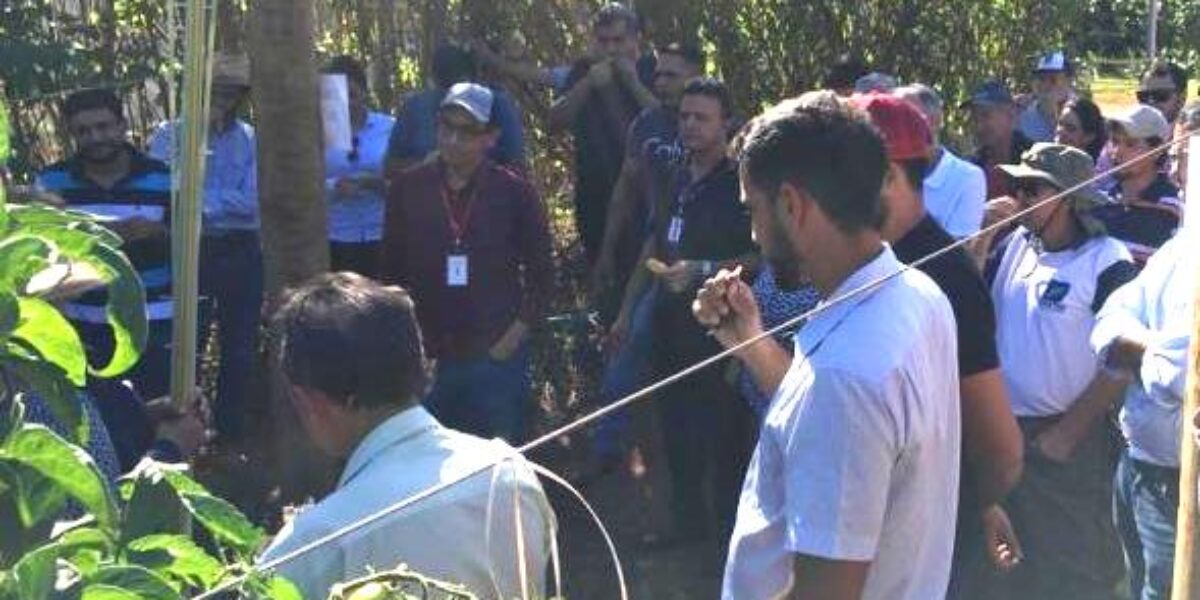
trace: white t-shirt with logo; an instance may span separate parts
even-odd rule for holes
[[[906,272],[871,294],[839,303],[816,316],[797,333],[795,359],[771,403],[744,484],[726,566],[722,597],[726,600],[754,600],[783,597],[793,586],[793,564],[798,554],[835,560],[871,562],[862,598],[881,600],[927,600],[945,596],[952,555],[959,483],[960,421],[955,322],[949,302],[927,276],[916,270]],[[889,248],[846,280],[830,298],[835,298],[903,268]]]
[[[997,343],[1001,366],[1014,414],[1019,417],[1055,416],[1069,408],[1098,373],[1099,361],[1089,341],[1099,307],[1096,302],[1102,274],[1119,263],[1131,263],[1131,256],[1123,244],[1107,236],[1094,237],[1075,247],[1055,252],[1038,251],[1028,230],[1022,227],[1012,233],[1002,244],[991,287],[997,315]]]

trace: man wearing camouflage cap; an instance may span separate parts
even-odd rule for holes
[[[1094,174],[1093,160],[1083,151],[1059,144],[1038,143],[1022,154],[1020,164],[999,167],[1011,180],[1022,215],[1019,227],[1000,243],[985,270],[997,312],[997,342],[1006,388],[1027,446],[1023,479],[1003,503],[1015,532],[1007,549],[1016,559],[1005,574],[988,573],[966,597],[1111,598],[1122,573],[1122,559],[1111,516],[1113,439],[1103,418],[1112,402],[1125,386],[1101,370],[1088,340],[1100,309],[1110,293],[1133,278],[1135,268],[1124,245],[1108,236],[1090,213],[1103,197],[1087,185]]]

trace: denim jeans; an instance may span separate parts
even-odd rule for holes
[[[443,425],[467,433],[487,438],[500,437],[513,444],[523,441],[526,403],[529,397],[531,385],[530,368],[530,350],[528,344],[524,344],[506,361],[498,361],[486,355],[467,359],[439,359],[432,388],[423,404]]]
[[[1120,459],[1115,482],[1114,507],[1115,519],[1125,552],[1132,595],[1135,600],[1157,600],[1170,598],[1173,576],[1174,551],[1176,536],[1176,519],[1179,501],[1179,470],[1150,464],[1130,458],[1127,450]]]
[[[637,302],[633,311],[626,341],[614,354],[605,369],[599,394],[601,405],[606,406],[640,389],[652,381],[655,373],[653,361],[653,323],[655,288],[651,288]],[[593,452],[600,458],[618,457],[623,453],[631,419],[629,409],[623,409],[608,415],[597,424],[592,441]]]
[[[217,235],[207,235],[202,239],[199,278],[200,291],[213,305],[212,316],[217,321],[220,356],[216,398],[212,405],[216,430],[222,437],[237,438],[242,434],[256,363],[263,296],[263,264],[258,232],[238,231]]]

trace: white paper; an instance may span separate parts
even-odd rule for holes
[[[349,110],[348,86],[346,76],[342,74],[322,74],[320,80],[321,90],[321,110],[323,126],[325,148],[339,150],[350,151],[352,147],[352,135]]]

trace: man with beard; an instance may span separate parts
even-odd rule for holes
[[[37,178],[36,187],[61,196],[70,208],[91,214],[124,240],[122,249],[139,273],[146,290],[146,307],[149,320],[149,336],[140,360],[129,375],[137,392],[144,398],[158,397],[168,392],[172,309],[169,231],[171,176],[167,165],[140,152],[127,139],[127,126],[121,102],[110,89],[88,89],[66,97],[62,111],[76,150],[75,155],[45,169]],[[64,312],[75,324],[95,363],[106,363],[114,347],[113,332],[107,324],[106,295],[100,290],[65,305]]]
[[[769,408],[745,482],[726,566],[723,598],[740,600],[783,597],[926,599],[945,595],[952,553],[958,489],[960,426],[954,321],[950,304],[926,274],[905,270],[877,229],[883,215],[879,194],[888,165],[883,142],[872,127],[854,114],[841,109],[803,108],[791,113],[773,113],[753,125],[739,146],[742,198],[752,215],[755,238],[782,286],[793,287],[806,278],[822,293],[824,310],[811,318],[797,334],[794,360],[767,338],[738,352],[759,381],[783,381]],[[760,336],[763,328],[751,291],[734,272],[724,272],[706,283],[693,306],[696,318],[727,348]]]

